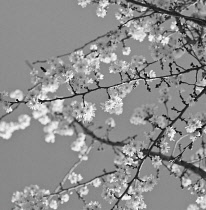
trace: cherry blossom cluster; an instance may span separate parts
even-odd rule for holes
[[[30,185],[32,186],[25,187],[23,192],[21,192],[17,191],[17,192],[13,194],[11,202],[15,204],[15,208],[13,209],[17,210],[28,209],[28,210],[35,209],[35,210],[40,209],[44,209],[44,208],[48,209],[48,202],[47,197],[50,193],[49,190],[41,189],[36,185]]]
[[[83,160],[87,160],[88,158],[86,154],[86,153],[88,149],[88,147],[85,142],[86,135],[84,133],[80,133],[79,132],[78,137],[75,141],[72,142],[71,146],[71,150],[78,152],[79,152],[79,158],[82,159],[83,157]]]
[[[158,107],[154,104],[145,104],[147,105],[142,105],[142,107],[139,107],[135,108],[134,112],[131,117],[130,120],[131,123],[137,125],[141,124],[145,125],[147,120],[148,122],[150,119],[153,124],[157,124],[160,127],[164,127],[164,120],[162,116],[156,116],[157,110]]]
[[[45,67],[40,67],[41,72],[29,64],[31,71],[31,82],[33,86],[26,95],[18,89],[9,94],[5,91],[0,93],[0,101],[8,114],[14,111],[14,105],[26,104],[32,111],[32,117],[44,125],[45,141],[49,143],[55,143],[55,135],[70,136],[76,135],[76,139],[70,144],[71,150],[78,153],[78,162],[67,174],[53,193],[41,189],[36,185],[27,186],[23,192],[15,192],[11,200],[15,205],[15,210],[58,208],[62,204],[69,201],[69,191],[74,190],[84,203],[84,210],[101,209],[101,204],[96,201],[87,202],[84,197],[89,193],[89,184],[98,187],[104,182],[101,196],[117,210],[124,209],[118,204],[121,200],[125,201],[125,210],[143,209],[147,207],[142,193],[152,191],[157,182],[159,169],[164,166],[181,181],[181,187],[190,190],[198,195],[196,202],[202,209],[206,209],[205,182],[201,179],[194,182],[190,177],[191,171],[203,178],[205,167],[203,163],[205,156],[204,144],[191,158],[191,162],[182,161],[183,155],[187,148],[192,149],[193,144],[198,137],[205,135],[206,113],[198,113],[187,118],[182,117],[186,110],[196,103],[206,90],[205,68],[206,62],[206,32],[205,27],[206,7],[205,0],[189,1],[187,6],[182,5],[180,0],[141,0],[137,1],[131,0],[78,0],[78,4],[84,8],[88,5],[97,4],[96,14],[103,19],[106,15],[110,5],[117,5],[117,11],[114,15],[120,24],[118,28],[90,42],[83,47],[76,50],[71,53],[60,56],[45,61]],[[96,104],[85,100],[86,95],[102,89],[106,91],[109,99],[99,105],[106,113],[119,115],[123,113],[123,99],[139,85],[140,81],[144,83],[148,91],[152,91],[149,83],[154,82],[159,90],[158,102],[166,108],[166,115],[157,115],[157,106],[153,104],[146,104],[136,108],[130,119],[130,123],[134,125],[144,125],[148,123],[152,125],[152,130],[144,133],[148,144],[133,138],[126,141],[116,142],[110,141],[108,133],[116,127],[115,119],[109,118],[105,121],[107,132],[103,138],[97,136],[87,125],[91,125],[95,118]],[[116,171],[106,176],[106,180],[98,178],[91,181],[82,183],[83,179],[82,175],[74,172],[75,168],[83,161],[88,159],[88,154],[93,145],[88,146],[87,135],[92,138],[92,141],[112,146],[115,153],[114,163]],[[122,56],[127,56],[131,54],[131,47],[127,45],[127,40],[131,39],[142,43],[147,37],[149,42],[149,48],[153,61],[149,63],[143,55],[132,55],[130,61],[126,61],[118,57],[117,48],[121,47]],[[172,98],[169,87],[174,86],[177,90],[182,83],[193,86],[193,93],[185,100],[182,94],[185,90],[180,88],[179,95],[184,106],[181,111],[173,106],[172,110],[177,113],[175,117],[170,117],[168,110],[168,104]],[[0,136],[8,140],[16,129],[24,129],[30,125],[30,117],[26,115],[20,115],[17,123],[8,123],[1,121],[0,126]],[[105,77],[100,68],[101,63],[108,65],[108,72],[121,78],[119,83],[106,86],[103,86],[101,82]],[[156,178],[152,175],[140,178],[140,171],[146,158],[151,158],[152,165],[157,172]],[[183,57],[187,52],[198,64],[191,63],[189,68],[182,67],[175,61]],[[168,63],[170,76],[163,71],[163,76],[159,76],[151,67],[147,72],[149,66],[158,62],[163,70]],[[49,96],[56,92],[61,85],[65,85],[69,93],[67,97],[57,96]],[[185,135],[174,126],[178,119],[185,123],[184,130]],[[188,82],[185,75],[190,72],[196,72],[194,84]],[[180,143],[182,139],[189,136],[190,141],[183,149]],[[190,204],[186,210],[196,210],[200,208],[195,204]],[[75,187],[63,188],[67,179]],[[182,13],[191,7],[192,15],[188,16]],[[82,101],[73,100],[72,98],[82,96]],[[69,105],[65,103],[65,99],[72,99]],[[89,45],[89,53],[83,50]],[[175,157],[177,146],[180,153]],[[67,56],[67,62],[60,58]],[[156,152],[152,148],[157,148],[160,153]],[[77,130],[76,123],[82,131]],[[199,71],[203,72],[199,79]],[[8,96],[15,101],[8,100]],[[169,20],[169,25],[164,23]],[[171,150],[171,156],[167,155]],[[170,142],[166,142],[168,137]],[[165,165],[166,160],[169,164]]]
[[[23,130],[29,126],[30,126],[30,122],[31,118],[29,115],[23,114],[18,117],[18,122],[9,122],[1,121],[0,124],[0,136],[5,139],[7,139],[11,138],[13,132],[17,130]]]

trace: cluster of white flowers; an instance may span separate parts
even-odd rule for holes
[[[188,210],[199,210],[199,207],[195,204],[190,204],[187,209]]]
[[[10,98],[12,98],[20,101],[24,99],[23,98],[24,96],[22,91],[18,89],[10,93]]]
[[[128,201],[127,200],[125,206],[130,209],[146,209],[147,207],[147,206],[144,201],[140,196],[140,198],[138,197],[134,197],[134,198]]]
[[[63,100],[55,100],[57,101],[52,101],[48,106],[44,104],[43,103],[41,109],[35,110],[33,110],[32,115],[33,113],[33,118],[38,120],[41,124],[45,125],[44,129],[42,130],[47,133],[45,139],[46,142],[49,143],[54,143],[55,141],[55,134],[58,134],[64,136],[71,136],[75,133],[74,132],[73,128],[69,126],[69,116],[65,116],[65,118],[63,118],[63,111],[65,111],[63,103]]]
[[[130,55],[131,51],[131,48],[129,47],[124,47],[122,50],[122,54],[124,55],[128,55],[126,56]]]
[[[122,72],[127,72],[129,69],[129,63],[125,62],[127,61],[119,60],[117,60],[111,64],[109,68],[109,73],[114,73],[114,74]]]
[[[163,128],[167,125],[166,124],[164,120],[166,119],[162,116],[159,116],[155,115],[150,119],[150,121],[156,128],[161,127],[159,128]],[[156,127],[157,124],[158,127]]]
[[[155,168],[159,168],[162,164],[162,160],[159,156],[155,156],[153,157],[152,158],[152,163],[154,167]]]
[[[88,146],[87,146],[85,141],[86,137],[87,136],[83,133],[79,133],[78,136],[78,138],[74,141],[72,142],[71,146],[71,150],[78,152],[79,152],[79,156],[78,156],[79,158],[85,160],[85,162],[88,158],[86,154],[88,149]]]
[[[63,110],[63,106],[64,100],[54,100],[56,101],[52,101],[51,104],[51,108],[52,112],[62,112]]]
[[[86,196],[89,192],[89,190],[86,184],[85,186],[80,188],[79,191],[79,193],[81,197]]]
[[[11,98],[15,99],[15,101],[22,101],[24,97],[24,95],[22,91],[18,89],[17,90],[10,92],[10,95],[8,92],[4,91],[0,92],[0,103],[2,103],[2,108],[8,113],[12,112],[13,110],[11,106],[11,103],[5,98],[9,96]]]
[[[126,156],[126,154],[119,153],[119,154],[115,156],[114,160],[114,164],[121,166],[122,165],[126,166],[129,165],[136,165],[138,164],[138,160],[134,160],[134,158],[129,156]],[[143,154],[140,150],[138,153],[138,157],[141,158],[143,157]],[[126,152],[128,152],[127,149],[127,148],[131,148],[130,147],[129,145],[125,148]]]
[[[91,0],[78,0],[78,5],[82,6],[82,8],[85,8],[87,5],[88,4],[92,3],[91,2]]]
[[[107,202],[111,204],[115,199],[115,196],[113,195],[118,194],[120,197],[124,191],[125,190],[127,186],[127,182],[130,176],[131,176],[129,171],[128,169],[118,168],[116,173],[115,174],[107,175],[107,182],[103,185],[102,196]],[[123,196],[122,200],[126,200],[127,198],[127,196]]]
[[[48,143],[54,143],[55,141],[55,134],[54,134],[56,129],[58,128],[59,122],[57,121],[50,121],[52,122],[48,122],[50,123],[48,124],[43,128],[44,132],[45,132],[47,133],[45,137],[45,141]]]
[[[87,101],[81,102],[73,101],[71,104],[71,105],[73,109],[72,115],[76,118],[83,121],[84,122],[91,122],[95,116],[95,113],[96,109],[95,104],[89,103],[91,102],[85,102]]]
[[[180,166],[179,166],[176,164],[172,164],[174,163],[167,165],[168,169],[172,171],[171,172],[175,174],[176,176],[180,176],[181,175],[181,171]]]
[[[163,61],[169,60],[167,61],[173,61],[174,59],[178,59],[184,55],[185,51],[183,50],[182,49],[178,40],[179,39],[181,35],[176,33],[172,34],[168,37],[167,37],[165,41],[164,37],[161,41],[158,40],[159,34],[162,34],[163,30],[163,28],[161,28],[158,26],[155,27],[157,28],[153,27],[151,32],[150,33],[152,32],[152,35],[154,32],[154,38],[151,39],[151,46],[150,44],[151,55],[154,60],[158,60],[162,58],[163,58]]]
[[[109,118],[105,120],[105,124],[110,128],[114,128],[116,125],[115,120],[113,118]]]
[[[85,143],[86,135],[84,133],[80,133],[79,132],[78,137],[73,143],[72,141],[71,148],[74,152],[75,151],[79,152],[81,149],[82,148],[84,147]]]
[[[204,78],[200,80],[198,84],[197,82],[197,86],[201,86],[200,87],[196,87],[196,91],[201,92],[202,92],[203,89],[206,85],[206,78],[205,80]]]
[[[191,118],[190,120],[189,118],[188,124],[185,128],[188,134],[189,133],[194,133],[194,132],[197,128],[201,128],[202,126],[202,124],[200,120],[196,118]]]
[[[131,117],[130,120],[131,124],[133,124],[137,125],[141,124],[145,125],[146,124],[145,117],[143,110],[141,107],[137,107],[134,111],[134,112]]]
[[[119,96],[115,96],[113,97],[104,103],[101,103],[102,107],[102,108],[105,112],[109,112],[110,114],[114,114],[118,115],[122,114],[123,110],[123,105],[122,98],[118,97]]]
[[[41,87],[38,87],[32,90],[26,95],[25,99],[27,102],[26,104],[30,109],[35,110],[40,110],[42,106],[42,105],[39,101],[39,99],[43,100],[48,98],[46,94],[46,92],[44,92],[39,89]]]
[[[152,79],[153,78],[157,77],[156,76],[156,74],[154,70],[150,70],[149,72],[145,72],[144,74],[143,72],[141,73],[145,75],[143,76],[148,76],[146,77],[151,78],[149,79],[146,79],[146,81],[150,83],[151,82],[157,79]]]
[[[54,80],[54,79],[53,77],[49,75],[50,76],[45,75],[47,76],[44,76],[41,82],[42,82],[42,90],[44,93],[48,93],[49,92],[53,93],[57,91],[59,87],[59,85],[58,81]]]
[[[100,178],[97,178],[92,181],[92,185],[97,188],[98,187],[101,185],[101,181]]]
[[[17,130],[22,130],[29,126],[30,126],[30,122],[31,120],[30,116],[29,116],[25,114],[18,116],[18,122],[12,122],[6,123],[8,122],[2,121],[0,123],[0,136],[5,139],[7,139],[11,138],[13,132]]]
[[[73,66],[76,72],[81,74],[82,73],[86,73],[88,68],[88,63],[87,59],[83,58],[82,58],[78,60]]]
[[[152,191],[155,185],[157,185],[157,181],[153,175],[152,174],[149,176],[145,176],[141,179],[145,182],[139,182],[139,189],[143,192],[145,192]]]
[[[146,21],[144,25],[140,26],[139,23],[135,22],[132,22],[132,23],[129,28],[128,31],[128,32],[132,37],[135,40],[139,40],[137,41],[141,42],[146,38],[147,34],[147,32],[151,31],[150,30],[150,26]]]
[[[118,115],[122,114],[123,110],[123,103],[122,99],[128,94],[131,92],[134,86],[134,84],[139,84],[133,81],[131,82],[122,84],[108,89],[108,94],[110,95],[110,99],[104,103],[101,103],[102,107],[102,108],[105,112],[109,112],[110,114],[114,114]]]
[[[49,207],[52,209],[56,210],[57,209],[59,204],[58,203],[56,200],[51,200],[49,204]]]
[[[192,184],[192,180],[188,178],[182,177],[181,179],[181,183],[183,187],[187,188],[188,187]]]
[[[141,124],[145,125],[146,124],[146,120],[148,120],[152,118],[155,114],[157,110],[157,106],[154,105],[156,104],[145,104],[147,105],[142,105],[142,107],[137,107],[134,111],[134,112],[131,117],[130,120],[131,123],[136,125]],[[158,123],[161,123],[162,126],[162,118],[158,118]]]
[[[105,18],[104,17],[106,16],[108,7],[109,5],[109,1],[107,0],[100,0],[96,11],[96,15],[99,17]]]
[[[151,42],[160,42],[164,45],[163,46],[167,44],[168,44],[169,40],[170,37],[168,36],[164,36],[161,34],[154,34],[150,33],[148,36],[148,40]]]
[[[67,88],[71,94],[74,94],[74,90],[77,93],[79,93],[83,90],[81,89],[87,88],[94,82],[92,78],[87,77],[85,73],[81,72],[77,72],[79,73],[75,73],[75,75],[71,80],[69,83],[69,86],[67,83]]]
[[[128,7],[122,8],[121,7],[117,10],[119,11],[115,13],[115,16],[118,21],[122,24],[126,22],[126,21],[130,19],[134,16],[134,11],[130,8],[126,8]],[[127,26],[128,26],[132,23],[128,22]]]
[[[24,210],[41,209],[48,208],[48,202],[47,197],[48,197],[50,193],[49,190],[41,189],[36,185],[30,185],[32,186],[25,187],[23,192],[18,192],[20,191],[15,192],[12,197],[11,202],[15,204],[15,206],[14,210]]]
[[[42,104],[41,109],[35,110],[33,110],[32,114],[34,119],[37,119],[41,124],[45,125],[49,123],[50,121],[51,123],[51,119],[47,116],[47,113],[49,113],[49,110],[45,104]]]
[[[132,49],[125,45],[124,38],[130,37],[141,42],[147,37],[151,44],[150,48],[152,57],[155,61],[163,57],[163,61],[177,59],[181,58],[186,51],[181,47],[181,33],[175,33],[179,30],[175,22],[170,23],[173,31],[169,36],[165,30],[165,36],[161,35],[164,27],[153,23],[164,21],[165,17],[160,14],[155,14],[153,19],[146,18],[142,18],[138,21],[134,20],[128,21],[134,17],[134,8],[129,4],[120,0],[116,0],[115,3],[121,6],[124,5],[115,15],[118,20],[128,28],[124,31],[120,29],[106,37],[110,39],[108,42],[101,40],[90,46],[91,52],[85,55],[82,50],[77,51],[69,55],[69,64],[65,64],[61,59],[52,59],[48,61],[50,67],[43,70],[44,76],[38,76],[38,71],[33,68],[31,73],[33,84],[40,83],[34,89],[30,90],[28,94],[25,98],[27,101],[27,106],[33,109],[33,117],[45,125],[44,130],[47,133],[45,141],[55,143],[55,134],[72,136],[74,132],[71,122],[76,118],[81,121],[90,123],[95,118],[96,105],[85,101],[81,102],[73,101],[67,110],[64,105],[64,100],[54,100],[48,105],[40,103],[41,100],[48,99],[47,93],[52,93],[56,92],[61,84],[65,84],[72,95],[81,93],[83,89],[89,92],[89,86],[95,84],[93,78],[88,77],[93,72],[97,87],[100,87],[99,82],[105,76],[99,72],[101,62],[109,64],[109,73],[120,74],[121,78],[124,83],[113,88],[108,88],[109,100],[101,104],[104,111],[113,114],[120,115],[123,111],[123,103],[122,99],[131,92],[135,85],[139,85],[139,81],[127,82],[128,78],[136,79],[137,71],[143,70],[148,64],[144,57],[135,55],[132,58],[130,63],[118,59],[116,53],[117,45],[121,40],[123,45],[122,55],[130,55]],[[144,157],[142,150],[147,146],[142,142],[131,140],[130,143],[124,146],[118,157],[116,156],[114,162],[119,167],[116,173],[107,176],[107,181],[103,187],[102,197],[111,203],[116,199],[116,194],[121,196],[127,187],[128,180],[131,175],[129,166],[140,163],[135,160],[137,155],[140,160]],[[69,198],[68,194],[61,195],[60,201],[52,200],[49,204],[45,198],[50,192],[45,190],[40,190],[38,186],[34,185],[25,188],[24,192],[18,192],[13,195],[12,200],[16,206],[15,210],[31,210],[37,206],[39,208],[49,207],[53,209],[57,209],[60,202],[68,202]],[[123,196],[122,200],[126,200],[126,209],[142,209],[146,208],[142,193],[151,191],[157,183],[153,175],[143,177],[143,181],[135,180],[134,184],[129,189],[128,193]],[[160,128],[165,128],[165,117],[156,115],[157,108],[154,104],[146,105],[136,108],[130,120],[131,123],[136,125],[141,124],[145,125],[147,121]],[[0,136],[7,139],[11,137],[13,131],[19,129],[25,129],[30,123],[30,117],[26,115],[20,115],[18,123],[12,123],[0,122]],[[71,145],[71,149],[79,153],[79,158],[85,160],[88,158],[86,155],[88,148],[85,141],[87,136],[83,133],[79,133],[77,138]],[[107,0],[91,1],[93,0],[78,0],[78,4],[84,8],[91,3],[98,3],[96,13],[98,17],[105,18],[109,6],[111,2]],[[204,124],[202,118],[195,117],[189,120],[186,130],[189,133],[193,133]],[[148,4],[152,3],[163,9],[168,10],[170,6],[175,0],[149,0]],[[160,89],[159,103],[166,103],[172,98],[169,94],[169,88],[165,87]],[[0,101],[7,112],[11,112],[10,102],[3,98],[9,94],[4,93],[0,93]],[[10,98],[16,99],[16,102],[23,100],[24,96],[23,92],[18,89],[10,93]],[[83,179],[81,175],[71,172],[68,178],[72,184],[77,184]],[[202,0],[199,0],[195,6],[200,15],[205,15],[206,7]],[[92,201],[85,205],[84,209],[91,210],[102,207],[97,201]],[[166,78],[169,84],[179,85],[183,75],[179,75],[175,77]],[[153,81],[156,74],[152,69],[148,72],[142,71],[140,74],[147,76],[147,82]],[[162,155],[169,152],[170,147],[164,138],[160,145]],[[206,55],[205,46],[198,49],[195,45],[193,48],[199,58]],[[153,156],[152,161],[154,168],[159,168],[162,163],[160,156]],[[172,142],[176,133],[172,126],[165,132]],[[90,192],[86,184],[78,190],[81,197],[86,195]],[[196,202],[200,204],[201,208],[206,209],[206,200],[204,196],[198,198]],[[109,118],[105,122],[109,128],[114,128],[116,124],[113,118]],[[172,163],[171,171],[178,175],[182,174],[178,166]],[[182,176],[182,184],[185,188],[191,185],[192,181]],[[196,87],[197,91],[201,92],[206,84],[205,79],[201,79],[198,85],[203,87]],[[98,178],[91,182],[95,188],[101,185],[101,180]],[[203,157],[206,151],[200,150],[192,160],[196,160],[199,156]],[[143,12],[148,9],[145,7],[136,6],[139,11]],[[189,205],[188,210],[199,208],[194,205]],[[187,101],[191,106],[194,98],[189,98]],[[155,133],[147,134],[147,139]],[[87,93],[83,92],[83,97]]]
[[[123,153],[129,156],[130,157],[131,157],[135,154],[138,154],[136,155],[140,158],[143,158],[143,154],[142,151],[145,147],[146,149],[146,144],[142,141],[133,140],[133,138],[128,145],[127,143],[124,147],[123,145],[122,149]]]
[[[131,93],[132,89],[133,91],[133,86],[135,83],[133,80],[132,82],[126,83],[124,83],[120,85],[110,88],[109,88],[108,92],[109,92],[111,98],[115,97],[116,96],[117,96],[123,99],[124,98],[125,98],[127,94]]]
[[[112,62],[115,62],[117,60],[117,56],[116,53],[112,52],[114,49],[112,48],[108,48],[110,49],[105,49],[102,53],[101,51],[100,60],[102,62],[108,64]]]
[[[176,132],[173,127],[167,127],[166,132],[167,135],[170,139],[170,141],[175,141],[174,138],[174,137],[176,133]]]
[[[130,195],[125,195],[123,200],[126,200],[125,206],[131,209],[142,209],[146,208],[146,205],[143,199],[144,198],[142,194],[144,192],[152,191],[154,187],[157,183],[157,182],[152,174],[150,176],[146,176],[141,179],[144,181],[135,180],[131,186],[129,187],[128,194]],[[127,187],[126,185],[125,188]]]
[[[74,172],[73,172],[70,174],[69,175],[68,179],[70,180],[71,184],[77,184],[77,182],[80,182],[83,178],[81,174],[77,174]]]
[[[168,146],[168,142],[165,141],[165,139],[161,142],[161,146],[160,144],[162,154],[168,153],[169,149],[170,151],[170,146]]]
[[[69,201],[69,196],[66,192],[66,194],[61,195],[61,204],[65,203]]]
[[[202,196],[201,196],[197,198],[196,203],[199,204],[202,209],[206,209],[206,195]]]
[[[74,132],[74,129],[71,127],[70,127],[68,122],[67,121],[63,121],[58,124],[58,128],[56,129],[55,129],[54,133],[57,134],[61,135],[62,136],[73,136]]]
[[[83,210],[96,210],[101,208],[101,204],[97,201],[91,201],[83,207]]]

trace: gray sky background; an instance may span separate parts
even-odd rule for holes
[[[0,90],[11,91],[18,89],[25,91],[31,86],[30,81],[30,69],[26,66],[24,61],[27,59],[31,62],[40,59],[46,59],[63,53],[70,52],[99,35],[103,34],[112,29],[118,24],[114,17],[115,8],[111,8],[107,17],[103,19],[97,17],[95,13],[96,7],[92,6],[84,9],[77,5],[77,1],[73,0],[20,0],[16,1],[10,0],[0,0]],[[22,191],[24,187],[32,184],[36,184],[45,189],[53,190],[64,176],[67,171],[77,159],[77,154],[70,151],[70,144],[74,138],[65,138],[57,136],[55,144],[47,144],[44,140],[44,134],[42,126],[39,122],[32,120],[30,127],[23,131],[16,131],[10,140],[0,139],[0,209],[5,210],[11,209],[11,197],[14,191]],[[158,184],[151,193],[145,194],[145,201],[148,210],[185,210],[189,203],[193,203],[195,199],[187,190],[181,190],[179,180],[171,176],[170,177],[164,168],[160,180]],[[124,100],[124,114],[116,117],[118,129],[112,135],[113,139],[119,140],[134,132],[143,133],[143,127],[139,128],[133,125],[129,124],[129,119],[135,107],[140,106],[145,103],[156,103],[160,106],[157,101],[157,97],[154,93],[146,96],[147,92],[144,88],[140,87]],[[81,168],[75,171],[82,172],[84,177],[89,179],[101,172],[101,166],[108,166],[108,170],[112,165],[113,157],[108,150],[107,152],[103,153],[92,152],[88,162]],[[106,94],[100,92],[93,95],[86,100],[96,102],[98,110],[95,120],[101,123],[110,115],[101,111],[97,103],[107,101]],[[82,203],[77,201],[74,195],[67,204],[60,206],[60,210],[78,210],[82,208]],[[3,120],[8,121],[17,121],[18,114],[25,113],[31,113],[28,107],[23,105],[16,111]],[[147,46],[136,41],[133,47],[138,55],[149,56]],[[140,175],[151,174],[151,164],[146,164]],[[89,197],[94,200],[96,196],[93,192]],[[188,61],[186,57],[182,62],[186,65]],[[196,108],[205,107],[201,101],[202,104]],[[178,104],[178,101],[172,101]]]

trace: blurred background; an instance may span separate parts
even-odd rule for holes
[[[107,16],[103,19],[97,17],[95,13],[96,6],[88,6],[85,10],[78,6],[76,0],[20,0],[16,1],[8,0],[0,0],[0,91],[4,90],[10,92],[14,90],[19,89],[26,92],[28,88],[32,86],[30,82],[30,70],[25,63],[25,60],[33,61],[45,59],[72,51],[76,48],[116,27],[120,23],[114,18],[115,7],[110,8]],[[49,144],[45,142],[44,137],[43,126],[37,121],[33,119],[30,126],[26,130],[14,132],[12,138],[5,140],[0,137],[0,206],[2,210],[10,210],[12,206],[11,199],[13,192],[20,191],[31,184],[36,184],[45,189],[54,190],[69,169],[78,160],[78,155],[70,149],[70,144],[76,138],[57,136],[55,144]],[[162,166],[158,185],[154,187],[153,191],[145,194],[145,201],[148,210],[186,210],[188,205],[195,202],[196,197],[191,195],[189,191],[180,189],[180,181],[169,174],[167,170]],[[129,123],[130,116],[132,115],[134,108],[143,104],[156,103],[161,111],[165,111],[163,105],[158,104],[158,90],[148,93],[142,82],[139,87],[124,99],[124,111],[122,115],[114,116],[118,127],[111,133],[111,137],[115,142],[135,133],[143,134],[144,130],[144,126],[136,126]],[[103,152],[92,151],[87,162],[85,162],[74,172],[81,173],[85,181],[101,173],[103,167],[109,170],[112,169],[114,155],[109,148]],[[100,125],[111,115],[103,112],[100,107],[100,102],[107,101],[107,96],[103,90],[88,96],[86,100],[97,104],[97,109],[95,122]],[[137,41],[132,44],[132,54],[143,55],[151,61],[152,60],[149,53],[147,38],[142,44]],[[77,210],[82,209],[83,202],[77,200],[77,196],[72,194],[69,202],[59,207],[60,210]],[[16,111],[4,119],[6,122],[17,121],[18,116],[23,113],[30,114],[31,110],[26,105],[22,105]],[[102,201],[100,195],[102,189],[92,189],[87,197],[88,201],[96,199]],[[155,172],[149,161],[145,163],[140,175],[149,175]],[[201,100],[196,106],[191,109],[195,114],[197,110],[201,111],[205,109],[205,101]],[[185,56],[181,60],[181,64],[188,67],[190,63],[190,58]],[[180,100],[173,97],[172,103],[182,108]],[[108,65],[102,68],[102,73],[108,72]],[[109,205],[103,202],[103,209],[109,209]],[[155,65],[153,69],[159,71],[159,66]],[[111,80],[106,82],[114,82],[112,75]],[[62,93],[68,93],[62,89]]]

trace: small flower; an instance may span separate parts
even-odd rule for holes
[[[52,133],[48,133],[45,137],[45,141],[48,143],[54,143],[55,141],[55,135]]]
[[[92,3],[91,2],[91,0],[78,0],[78,5],[79,5],[83,8],[85,8],[87,5],[88,4]]]
[[[69,195],[67,194],[65,194],[61,196],[61,204],[65,203],[69,201]]]
[[[156,74],[154,70],[150,70],[149,74],[147,75],[151,78],[155,78],[156,76]],[[151,80],[147,80],[150,82],[151,82],[155,79],[149,79]]]
[[[192,184],[192,183],[191,179],[188,179],[184,177],[182,177],[182,186],[186,188],[187,187]]]
[[[55,209],[56,210],[58,208],[58,204],[56,200],[52,200],[49,205],[51,209]]]
[[[197,91],[201,92],[204,88],[206,85],[206,79],[205,78],[203,79],[197,84],[198,86],[197,88],[196,86],[196,91]]]
[[[134,145],[129,144],[125,145],[122,149],[123,153],[124,153],[129,156],[132,157],[136,151],[136,149],[132,146]]]
[[[85,187],[81,187],[79,191],[81,197],[82,197],[88,194],[89,192],[89,190],[87,186],[83,186]]]
[[[170,148],[170,146],[168,146],[168,142],[165,142],[165,141],[161,143],[161,151],[163,154],[168,153],[168,152]]]
[[[131,52],[131,48],[129,47],[124,47],[122,50],[122,54],[125,55],[129,55]]]
[[[181,171],[179,166],[177,164],[173,164],[167,167],[172,171],[170,172],[172,172],[176,175],[178,176],[181,175]]]
[[[98,178],[95,179],[95,181],[94,179],[92,183],[94,187],[99,187],[101,184],[101,180]]]
[[[96,15],[99,17],[104,18],[106,16],[107,12],[107,10],[106,10],[102,7],[98,6],[96,11]]]
[[[10,93],[10,98],[13,98],[18,100],[21,101],[23,100],[23,92],[22,91],[17,89],[17,90],[14,91]]]
[[[83,207],[83,210],[97,210],[101,208],[101,204],[99,202],[95,201],[91,201]]]
[[[146,176],[141,179],[145,181],[140,183],[139,184],[139,189],[143,192],[145,192],[152,191],[155,185],[157,185],[157,182],[152,174],[148,177]]]
[[[199,119],[195,118],[191,119],[190,119],[188,123],[189,125],[185,127],[187,132],[190,133],[194,133],[194,132],[197,128],[201,128],[202,127],[202,123]]]
[[[75,184],[83,179],[83,178],[79,173],[78,175],[74,172],[73,172],[69,175],[68,179],[70,180],[71,184]]]
[[[113,118],[108,118],[105,122],[105,124],[112,128],[113,128],[117,125],[116,124]]]
[[[175,141],[174,138],[174,137],[176,133],[176,132],[173,127],[169,127],[169,129],[168,127],[166,132],[168,136],[169,138],[170,136],[170,141]]]
[[[158,156],[154,156],[156,157],[152,157],[152,163],[154,167],[155,168],[159,168],[160,165],[162,165],[162,161],[160,157]]]
[[[204,195],[205,196],[201,196],[197,198],[196,203],[199,204],[202,209],[205,209],[206,207],[206,196]]]
[[[20,191],[15,192],[12,197],[11,202],[14,203],[15,207],[14,209],[17,210],[29,210],[34,209],[34,203],[38,209],[48,209],[48,205],[49,205],[48,201],[48,197],[50,193],[49,190],[41,189],[40,189],[38,185],[29,185],[31,186],[26,186],[23,191],[24,192],[18,192]],[[35,209],[37,209],[36,207]]]
[[[187,208],[187,210],[199,210],[199,207],[195,204],[190,204]]]

